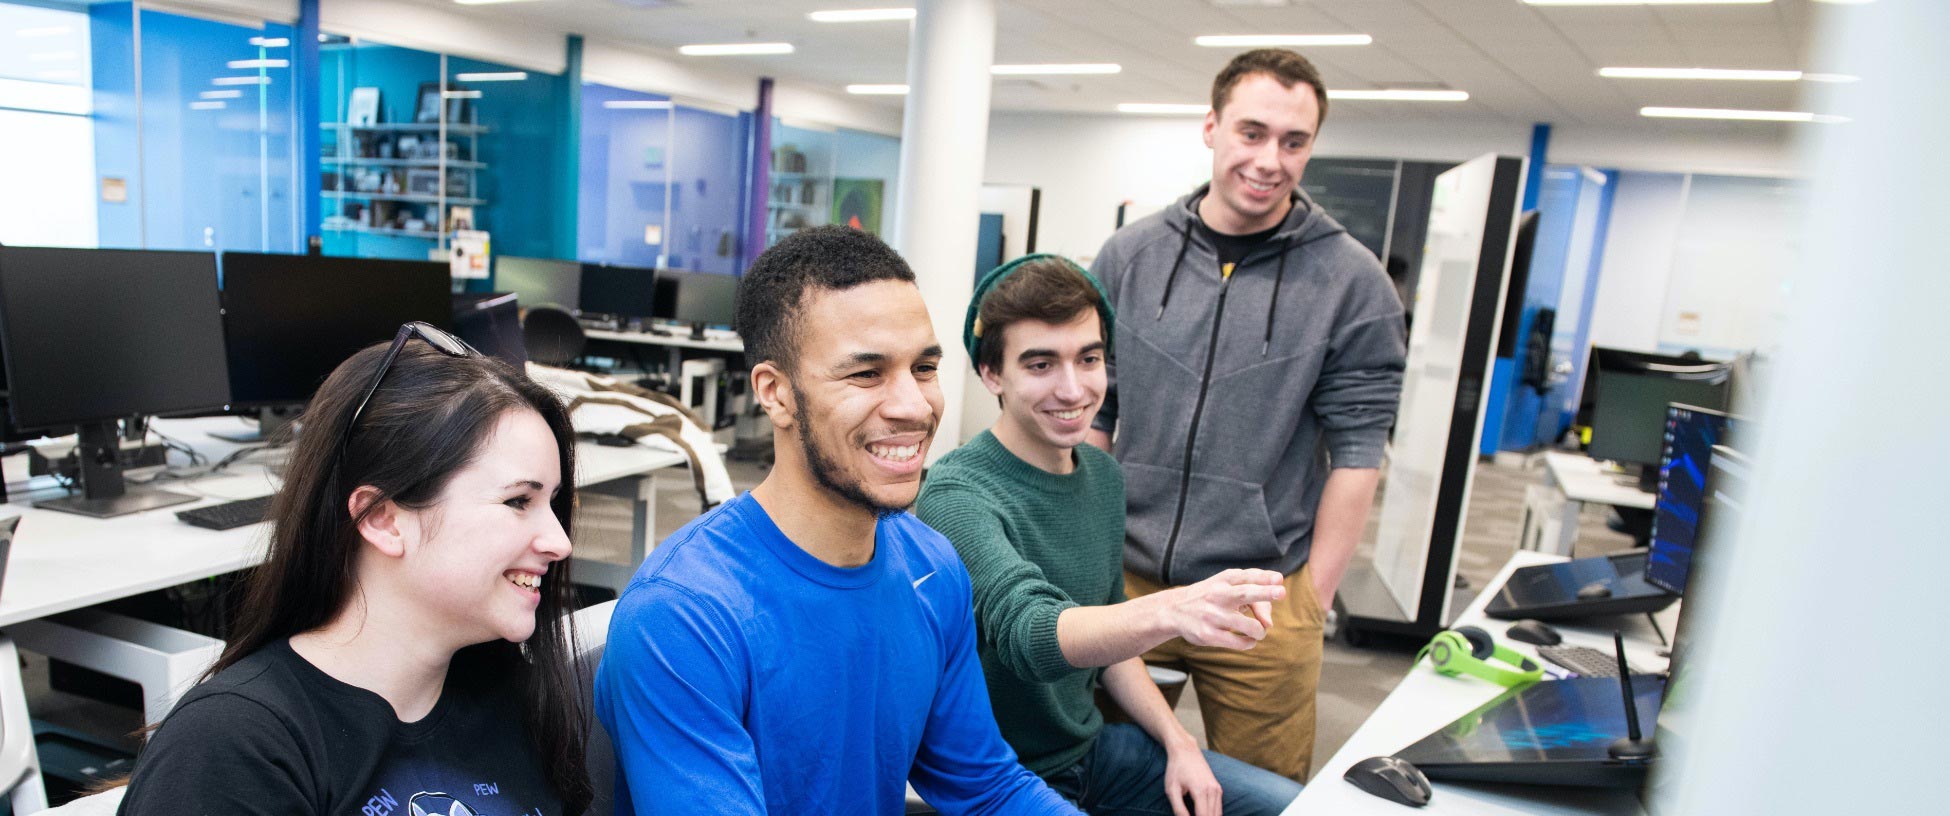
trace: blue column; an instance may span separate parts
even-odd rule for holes
[[[551,257],[566,259],[576,259],[579,224],[579,195],[582,100],[582,80],[584,41],[581,35],[572,34],[567,37],[565,70],[562,78],[561,109],[558,122],[558,166],[556,174],[557,187],[553,204],[557,212],[551,243]]]
[[[1492,455],[1502,448],[1505,426],[1512,403],[1512,388],[1518,369],[1518,356],[1495,358],[1479,451],[1483,455]],[[1545,166],[1551,125],[1537,122],[1533,127],[1531,143],[1519,212],[1526,212],[1536,208]],[[1521,354],[1521,340],[1527,336],[1535,310],[1525,304],[1527,291],[1510,291],[1505,294],[1507,308],[1519,308],[1521,313],[1517,329],[1517,355]],[[1532,439],[1513,440],[1513,449],[1519,450],[1529,448]]]
[[[320,0],[300,0],[293,54],[295,60],[292,73],[297,111],[293,146],[298,155],[300,192],[297,204],[301,232],[304,237],[300,251],[308,252],[313,242],[322,240],[321,153],[321,65],[319,47],[320,23]]]
[[[749,190],[744,252],[739,265],[741,269],[747,268],[766,248],[768,207],[770,180],[770,160],[773,80],[767,76],[759,81],[757,105],[753,113],[751,149],[751,185]]]

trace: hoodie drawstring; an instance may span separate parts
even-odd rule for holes
[[[1283,241],[1280,251],[1275,281],[1269,301],[1265,333],[1262,350],[1262,357],[1266,356],[1270,348],[1270,343],[1274,328],[1277,311],[1277,300],[1287,263],[1287,259],[1292,247],[1292,238],[1290,237]]]
[[[1188,224],[1183,231],[1181,246],[1168,276],[1157,314],[1157,319],[1161,319],[1164,310],[1168,301],[1177,275],[1181,267],[1191,240],[1191,228]]]

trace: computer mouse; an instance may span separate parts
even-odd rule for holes
[[[1432,788],[1423,773],[1408,761],[1392,756],[1376,756],[1357,762],[1346,771],[1343,778],[1368,793],[1387,800],[1412,807],[1426,807],[1432,796]]]
[[[1561,636],[1552,626],[1533,619],[1523,619],[1512,624],[1506,631],[1506,636],[1516,641],[1533,645],[1554,646],[1562,642]]]
[[[1576,594],[1577,600],[1597,600],[1611,597],[1613,593],[1609,585],[1601,581],[1595,581],[1580,588]]]

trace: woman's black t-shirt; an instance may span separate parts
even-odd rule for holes
[[[283,639],[241,660],[189,692],[165,720],[140,755],[119,813],[129,816],[160,814],[411,816],[560,816],[563,804],[548,784],[525,728],[511,678],[463,678],[450,673],[439,701],[425,718],[402,724],[382,696],[334,679],[296,654]]]

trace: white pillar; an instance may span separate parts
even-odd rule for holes
[[[909,45],[908,80],[897,191],[898,213],[893,243],[915,271],[945,354],[939,378],[945,401],[942,422],[931,447],[929,462],[952,448],[959,439],[964,390],[971,378],[968,358],[961,346],[961,327],[972,289],[979,223],[978,203],[985,157],[996,23],[996,0],[920,0]]]
[[[1665,783],[1652,802],[1658,814],[1913,814],[1940,812],[1948,658],[1939,636],[1950,615],[1950,546],[1946,546],[1945,474],[1950,452],[1943,407],[1949,405],[1950,287],[1940,226],[1950,221],[1950,156],[1938,142],[1950,125],[1950,53],[1939,40],[1950,27],[1950,5],[1937,0],[1886,0],[1874,4],[1820,6],[1823,26],[1808,69],[1861,76],[1861,81],[1806,91],[1802,110],[1851,118],[1846,124],[1798,124],[1792,134],[1811,145],[1809,205],[1771,389],[1761,400],[1760,440],[1744,444],[1757,461],[1739,531],[1715,543],[1705,587],[1685,600],[1698,657],[1686,671],[1681,728],[1687,751],[1660,760]]]

